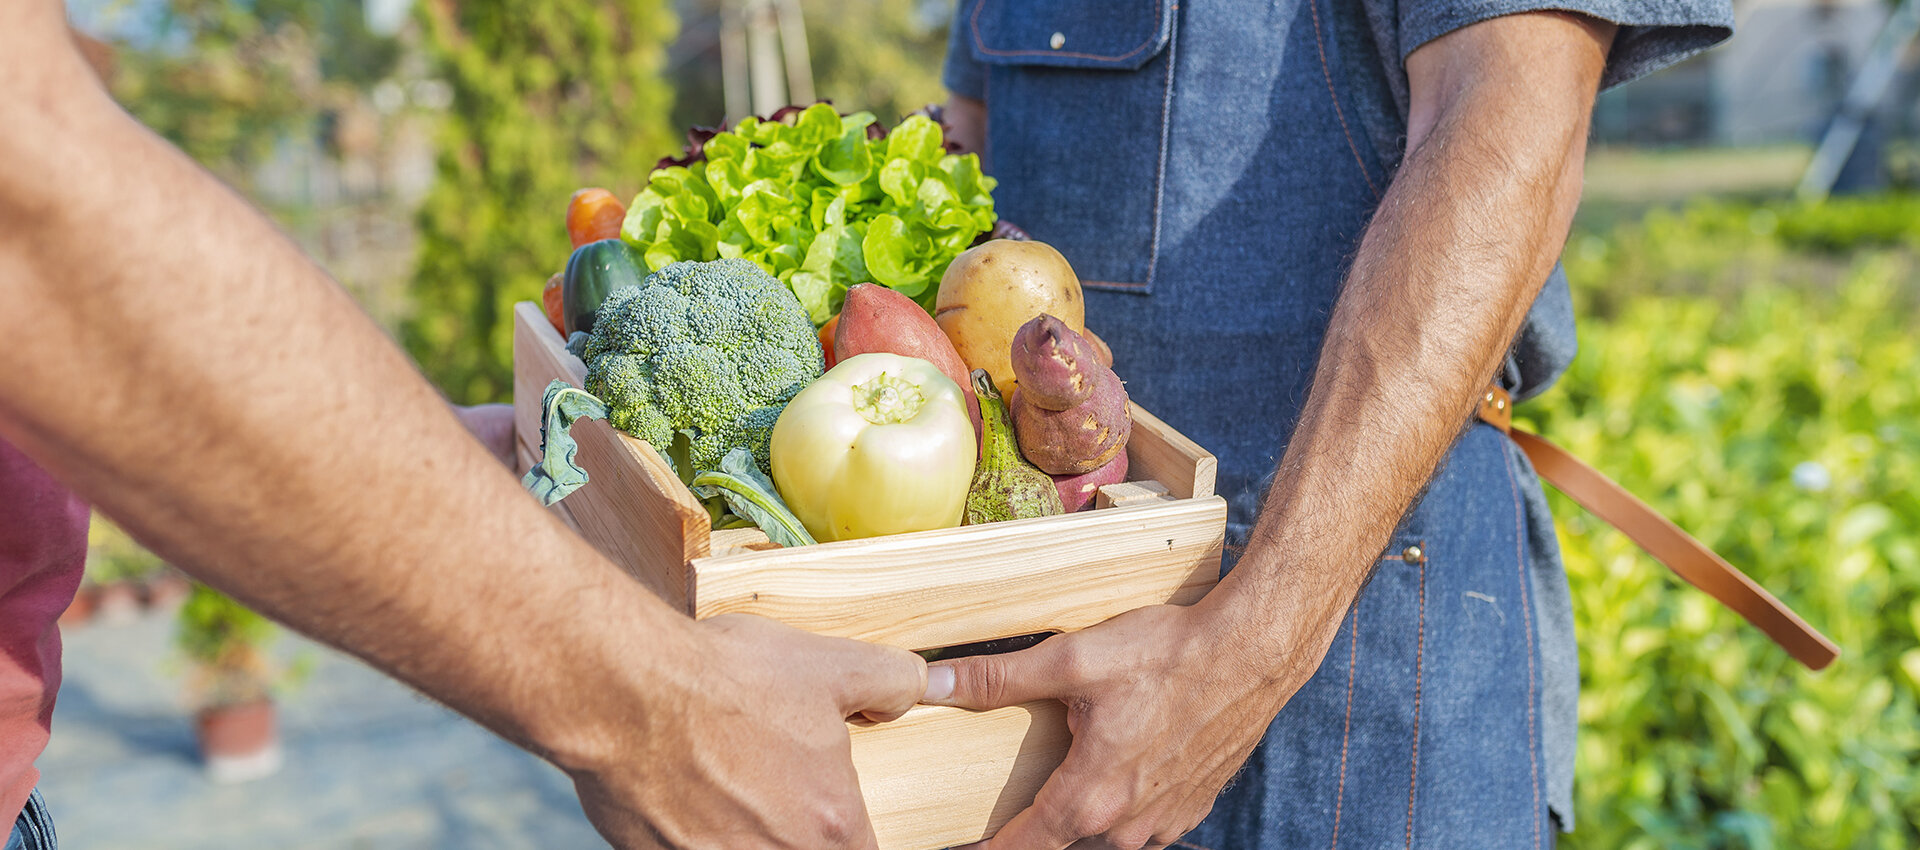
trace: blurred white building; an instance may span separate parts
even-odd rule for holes
[[[1604,141],[1747,144],[1813,140],[1826,125],[1894,7],[1885,0],[1735,0],[1735,35],[1729,42],[1699,57],[1603,96],[1595,113],[1596,136]],[[1909,121],[1915,55],[1910,51],[1901,64],[1901,77],[1883,103],[1883,118],[1904,127]]]

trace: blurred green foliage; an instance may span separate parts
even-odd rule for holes
[[[1844,647],[1842,657],[1823,673],[1809,673],[1735,615],[1675,578],[1621,535],[1554,493],[1582,645],[1581,726],[1573,848],[1902,848],[1920,846],[1920,542],[1920,287],[1920,197],[1891,197],[1808,206],[1786,203],[1700,203],[1573,239],[1565,259],[1582,310],[1581,355],[1557,387],[1518,410],[1532,426],[1612,475],[1781,597]]]
[[[506,401],[511,395],[511,304],[538,299],[546,279],[563,268],[570,252],[564,212],[575,189],[601,185],[623,199],[636,194],[659,156],[678,150],[678,134],[667,121],[673,95],[660,72],[676,24],[663,0],[611,0],[597,4],[554,0],[441,2],[429,0],[416,7],[434,73],[449,82],[454,97],[441,125],[436,182],[418,213],[419,245],[413,285],[415,313],[402,327],[403,340],[428,374],[458,402]]]
[[[148,551],[103,515],[95,513],[90,521],[87,559],[85,567],[85,581],[97,585],[128,581],[140,581],[158,573],[166,568],[166,564],[157,556]]]
[[[203,706],[236,705],[268,697],[274,687],[289,677],[287,671],[277,670],[265,650],[279,633],[272,622],[222,593],[197,582],[177,615],[174,644],[191,665],[190,687]]]
[[[221,0],[168,0],[157,7],[154,31],[137,43],[117,44],[110,86],[115,96],[137,118],[228,181],[244,188],[250,184],[254,169],[284,138],[315,133],[324,114],[392,72],[399,58],[399,42],[367,31],[360,2],[353,0],[252,0],[243,4]]]

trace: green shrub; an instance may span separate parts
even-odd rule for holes
[[[105,517],[95,512],[89,526],[89,543],[84,579],[91,584],[102,585],[120,582],[137,582],[154,575],[166,568],[166,564],[157,556],[148,551]]]
[[[1702,204],[1572,240],[1566,261],[1583,313],[1580,357],[1557,387],[1518,411],[1537,429],[1606,471],[1773,591],[1843,646],[1842,658],[1822,673],[1809,673],[1735,615],[1672,576],[1622,536],[1554,493],[1582,646],[1581,721],[1574,848],[1900,848],[1920,844],[1920,487],[1920,314],[1914,306],[1920,199],[1898,197],[1809,207],[1791,204]]]

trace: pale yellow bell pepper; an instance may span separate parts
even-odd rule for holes
[[[846,359],[792,398],[776,422],[771,439],[771,473],[781,498],[815,538],[822,542],[959,526],[977,458],[977,447],[965,397],[958,386],[927,360],[872,352]]]

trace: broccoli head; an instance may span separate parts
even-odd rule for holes
[[[786,286],[748,259],[724,259],[705,262],[678,261],[650,275],[642,286],[614,289],[600,307],[584,349],[585,389],[607,403],[611,424],[665,451],[678,430],[691,433],[691,464],[700,471],[719,469],[722,458],[734,447],[749,448],[762,472],[770,472],[769,448],[772,425],[791,398],[822,373],[824,362],[818,337],[805,309]]]

